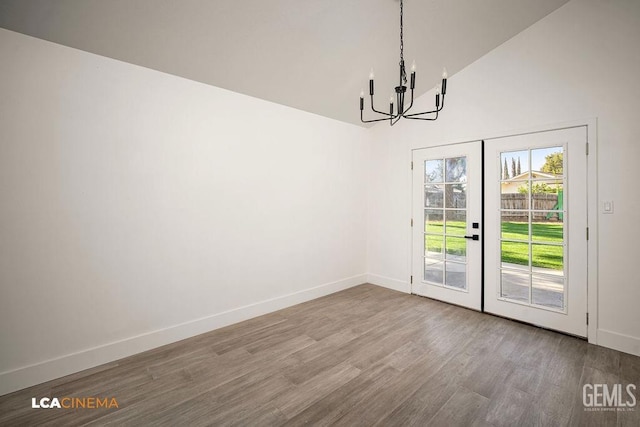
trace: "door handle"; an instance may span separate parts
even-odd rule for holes
[[[478,241],[479,240],[479,236],[478,234],[474,234],[470,236],[463,236],[467,239],[471,239],[475,241]]]

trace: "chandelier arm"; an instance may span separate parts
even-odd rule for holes
[[[375,109],[373,103],[373,95],[371,95],[371,105],[372,111],[376,112],[376,113],[388,116],[394,117],[396,117],[391,114],[382,112]]]
[[[402,115],[404,117],[406,117],[406,113],[412,108],[414,101],[414,91],[412,88],[411,93],[411,100],[410,104],[407,109],[405,109]]]
[[[423,115],[432,114],[437,114],[440,110],[441,109],[437,109],[435,110],[422,112],[409,114],[404,116],[405,118],[409,118]]]
[[[404,115],[405,118],[409,118],[415,116],[423,115],[428,114],[438,113],[439,112],[443,109],[444,105],[444,96],[442,96],[442,101],[439,107],[438,107],[434,110],[423,112],[417,113],[413,113],[408,115]]]
[[[365,120],[363,117],[363,113],[361,110],[361,122],[366,123],[370,123],[375,122],[391,120],[388,118],[383,118],[377,119]]]
[[[390,119],[390,126],[392,126],[396,124],[400,119],[404,117],[403,115],[399,115],[395,118],[395,122],[393,119]]]
[[[391,119],[387,118],[377,119],[367,120],[363,120],[361,117],[361,122],[366,123],[370,123],[382,121],[388,121]]]
[[[437,120],[438,116],[438,111],[434,112],[436,113],[435,117],[431,118],[425,117],[418,117],[408,116],[404,116],[404,118],[414,120],[420,120],[433,121]],[[424,113],[418,113],[421,114],[426,114]]]

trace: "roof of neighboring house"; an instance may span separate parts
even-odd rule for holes
[[[507,181],[513,181],[524,180],[528,179],[530,172],[533,176],[533,178],[539,178],[556,179],[559,177],[556,175],[547,173],[539,171],[528,171],[523,173],[522,173],[506,180]]]

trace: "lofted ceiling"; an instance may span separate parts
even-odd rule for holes
[[[0,0],[0,27],[108,57],[194,80],[346,122],[360,125],[358,99],[361,88],[367,90],[369,70],[373,67],[376,73],[376,93],[383,106],[397,83],[399,53],[399,0],[27,0]],[[418,66],[416,90],[418,96],[434,87],[445,64],[451,76],[564,4],[568,0],[404,0],[404,39],[407,67],[414,58]],[[449,95],[455,90],[455,82],[449,84]]]

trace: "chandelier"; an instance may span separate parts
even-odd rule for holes
[[[409,114],[414,102],[414,94],[416,71],[416,64],[414,60],[411,69],[410,82],[411,98],[409,106],[405,110],[405,94],[407,91],[407,77],[403,54],[403,0],[400,0],[400,51],[399,74],[399,85],[395,87],[395,97],[393,92],[389,100],[389,114],[378,110],[374,106],[373,98],[374,94],[374,73],[372,68],[369,78],[369,92],[371,99],[371,107],[372,111],[386,117],[369,120],[365,120],[363,116],[364,104],[364,90],[360,94],[360,114],[362,123],[369,123],[388,120],[391,126],[397,123],[401,118],[417,120],[424,120],[435,121],[438,117],[438,113],[443,109],[446,90],[447,76],[447,72],[445,68],[443,71],[441,85],[436,86],[435,105],[435,110]],[[394,110],[394,102],[397,107],[397,111]]]

